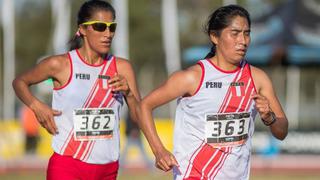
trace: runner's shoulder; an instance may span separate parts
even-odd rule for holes
[[[65,68],[69,68],[70,64],[69,58],[67,54],[59,54],[61,55],[57,55],[49,56],[43,59],[40,63],[45,65],[50,67],[48,68],[54,71],[60,71],[64,69]]]
[[[251,65],[250,64],[251,74],[257,89],[259,89],[265,86],[266,85],[270,85],[271,81],[269,77],[266,72],[259,68]]]
[[[116,59],[116,64],[118,72],[121,74],[121,70],[124,73],[126,73],[126,71],[131,71],[129,72],[133,71],[133,68],[131,62],[127,59],[119,57],[115,57]]]
[[[197,81],[201,78],[203,71],[202,73],[202,69],[200,65],[198,64],[197,64],[190,66],[190,67],[185,70],[184,70],[187,76],[189,76],[189,78],[191,78]]]
[[[198,83],[200,81],[202,72],[201,67],[198,65],[194,65],[192,66],[191,66],[186,69],[174,72],[170,77],[169,79],[172,79],[177,81],[178,82],[183,81],[185,86],[191,86]]]
[[[115,57],[116,61],[116,64],[119,66],[132,66],[129,60],[121,57]]]
[[[251,73],[253,78],[259,79],[263,78],[262,79],[268,78],[268,74],[267,76],[266,72],[259,68],[252,65],[250,65]]]

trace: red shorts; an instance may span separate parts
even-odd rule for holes
[[[118,172],[119,165],[118,161],[106,164],[89,164],[73,158],[70,156],[64,156],[54,153],[51,157],[48,164],[47,175],[47,180],[115,180],[117,176]]]

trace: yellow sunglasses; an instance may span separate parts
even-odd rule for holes
[[[110,32],[114,32],[116,31],[117,23],[115,22],[111,22],[95,21],[90,21],[82,23],[82,25],[91,25],[94,30],[99,32],[103,32],[108,28]]]

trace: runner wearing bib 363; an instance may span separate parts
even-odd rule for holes
[[[270,79],[261,69],[251,66],[245,59],[245,55],[250,43],[250,18],[248,12],[242,7],[235,5],[229,5],[220,8],[213,12],[209,19],[207,26],[207,32],[213,45],[211,51],[205,58],[189,68],[172,74],[166,82],[147,96],[140,102],[138,112],[140,126],[146,137],[156,158],[156,166],[165,171],[173,169],[174,179],[178,180],[185,179],[195,180],[202,179],[235,180],[244,180],[249,179],[250,169],[251,141],[254,129],[254,119],[258,112],[262,120],[276,138],[282,140],[287,136],[288,122],[274,91]],[[178,97],[178,105],[176,111],[174,134],[174,146],[173,155],[165,149],[156,132],[152,114],[153,109],[174,99]]]

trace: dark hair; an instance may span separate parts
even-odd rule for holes
[[[94,13],[98,11],[107,11],[112,13],[114,19],[116,18],[115,11],[115,10],[111,4],[105,1],[101,0],[88,0],[90,1],[86,1],[80,8],[77,18],[77,24],[78,26],[83,23],[90,20]],[[70,50],[77,49],[81,47],[82,43],[82,35],[76,34],[69,43],[70,47]]]
[[[247,19],[250,28],[251,24],[250,16],[247,10],[240,6],[236,5],[226,5],[228,6],[223,6],[214,11],[209,17],[209,19],[206,26],[206,33],[210,36],[211,33],[213,33],[217,36],[220,36],[222,30],[229,26],[233,18],[237,16],[243,17]],[[213,44],[211,50],[207,55],[205,58],[210,58],[214,56],[215,54],[215,44]]]

